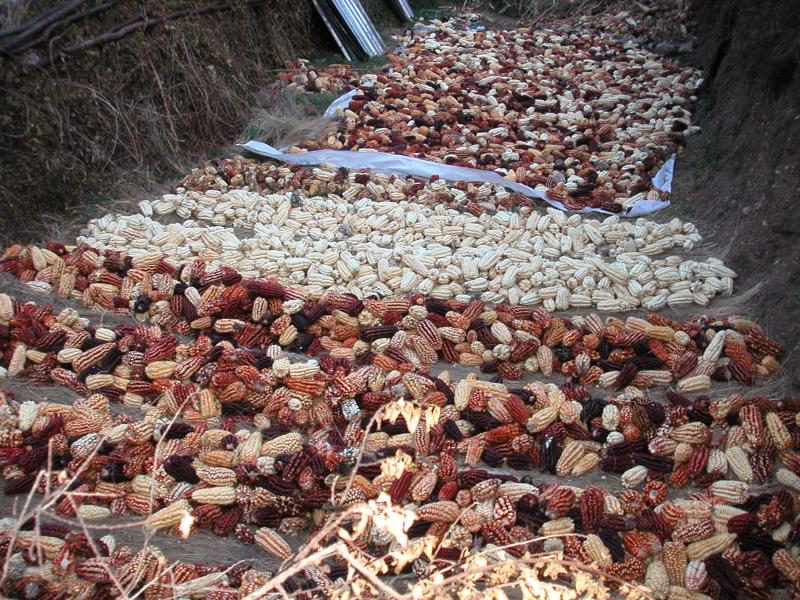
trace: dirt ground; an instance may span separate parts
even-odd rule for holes
[[[786,361],[788,382],[794,392],[800,389],[800,371],[797,353],[800,346],[800,301],[797,296],[800,282],[800,213],[796,205],[800,197],[800,10],[796,0],[729,0],[725,2],[695,1],[697,51],[687,59],[704,70],[705,80],[696,117],[704,131],[691,137],[677,164],[672,206],[664,216],[674,215],[694,221],[702,233],[726,252],[725,261],[740,274],[735,284],[740,292],[760,285],[760,292],[745,308],[790,349]]]
[[[269,83],[270,69],[292,55],[332,55],[321,24],[302,11],[284,23],[271,12],[243,9],[183,20],[94,49],[49,70],[12,62],[1,56],[0,95],[0,241],[41,241],[54,234],[66,239],[73,234],[64,225],[82,223],[93,212],[108,210],[110,199],[131,198],[133,190],[165,191],[179,173],[197,161],[223,152],[244,129],[261,88]],[[789,384],[800,390],[800,374],[795,356],[800,338],[800,303],[796,300],[800,247],[797,243],[800,216],[793,206],[800,196],[800,14],[796,0],[729,0],[725,2],[691,1],[695,52],[676,57],[704,70],[706,80],[695,116],[704,130],[691,138],[677,165],[672,207],[656,217],[660,220],[676,216],[691,220],[739,274],[738,291],[760,290],[744,308],[789,347]],[[566,2],[542,5],[526,18],[539,25],[578,12],[625,8],[624,4],[598,0],[584,3]],[[500,15],[491,11],[501,5],[519,8],[537,3],[485,1],[468,7],[481,7],[487,26],[515,26],[511,8]],[[67,31],[67,39],[81,39],[91,28],[103,30],[121,16],[108,11]],[[389,34],[399,26],[397,20],[381,0],[364,0],[374,20]],[[278,55],[264,31],[282,26],[298,32]],[[442,16],[424,7],[435,4],[433,0],[412,1],[419,15]],[[228,89],[227,95],[195,93],[204,81],[207,89]],[[193,40],[193,52],[179,52],[187,39]],[[141,86],[154,78],[164,86]],[[36,0],[31,10],[47,5],[44,0]],[[134,61],[150,68],[132,67]]]
[[[675,216],[692,220],[738,273],[737,287],[740,292],[759,286],[759,292],[743,309],[764,323],[766,329],[791,349],[787,361],[788,385],[795,391],[800,390],[800,369],[797,365],[797,350],[800,345],[800,302],[797,297],[800,274],[800,214],[793,205],[800,199],[800,36],[800,11],[795,0],[728,0],[722,3],[694,0],[696,52],[679,58],[704,69],[706,79],[696,117],[704,131],[691,138],[677,165],[672,207],[656,216],[661,221]],[[169,558],[201,561],[214,556],[226,564],[237,559],[263,558],[263,553],[233,541],[206,535],[184,543],[176,537],[160,536],[155,540]],[[80,185],[81,173],[47,173],[47,180],[58,186],[36,210],[60,200],[67,211],[85,203],[79,194],[69,198],[63,195],[69,186]],[[0,170],[0,205],[4,190],[21,190],[32,184],[27,171],[22,182],[9,182],[22,158],[5,159],[7,171]],[[72,399],[61,390],[37,388],[25,385],[16,390],[21,399],[57,398],[64,402]],[[144,540],[139,527],[114,532],[121,542],[137,547]],[[13,513],[13,500],[0,496],[0,516]],[[19,235],[7,220],[0,228],[0,238]],[[28,213],[16,212],[16,225],[32,216]],[[7,202],[21,202],[21,194],[5,195]],[[2,285],[11,286],[20,285],[5,281]],[[4,94],[0,84],[0,102]]]

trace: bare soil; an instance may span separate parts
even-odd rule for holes
[[[786,362],[789,386],[796,392],[800,387],[797,351],[800,346],[800,302],[797,297],[800,276],[800,209],[800,97],[800,10],[796,0],[730,0],[723,2],[693,1],[698,49],[688,60],[704,70],[705,77],[697,116],[703,132],[691,137],[677,164],[672,206],[664,216],[674,215],[694,221],[702,233],[726,252],[726,262],[740,274],[736,284],[740,291],[760,285],[760,292],[746,307],[772,334],[790,349]]]

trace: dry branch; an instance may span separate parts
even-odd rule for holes
[[[246,0],[238,5],[229,4],[213,5],[197,8],[174,11],[161,16],[151,16],[146,13],[110,29],[103,33],[64,47],[56,49],[41,62],[39,66],[49,66],[65,55],[73,54],[87,49],[118,40],[136,31],[145,30],[160,24],[186,17],[192,17],[232,9],[238,6],[247,6],[255,4],[260,0]]]
[[[0,45],[0,51],[9,53],[13,53],[33,37],[37,35],[42,31],[78,9],[86,0],[71,0],[60,5],[54,11],[46,13],[25,24],[18,35]],[[4,34],[0,31],[0,38]]]
[[[19,54],[31,48],[50,40],[53,31],[58,27],[64,26],[102,12],[111,8],[117,4],[119,0],[109,0],[107,2],[55,22],[48,26],[39,36],[32,40],[17,48],[14,53]]]

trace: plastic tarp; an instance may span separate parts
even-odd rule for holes
[[[290,164],[301,165],[319,165],[323,164],[354,169],[363,168],[395,175],[429,178],[434,175],[449,181],[486,182],[500,185],[531,198],[537,198],[561,210],[569,210],[561,202],[551,199],[545,194],[528,186],[508,180],[498,173],[492,171],[448,165],[406,156],[372,151],[320,150],[296,153],[285,153],[263,142],[251,141],[239,146],[244,149],[259,155]],[[589,213],[620,214],[627,217],[639,217],[651,214],[668,206],[670,201],[653,201],[644,199],[638,201],[630,208],[620,213],[613,213],[600,209],[589,208],[571,212]],[[672,177],[675,157],[671,156],[664,164],[653,179],[654,186],[665,192],[671,192]]]

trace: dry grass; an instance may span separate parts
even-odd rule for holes
[[[261,103],[262,105],[252,111],[252,115],[244,131],[238,141],[256,140],[265,142],[279,148],[311,139],[317,139],[335,131],[336,121],[320,116],[328,105],[336,98],[336,94],[322,93],[311,94],[295,92],[285,88],[282,93],[265,98]]]
[[[0,3],[0,30],[16,27],[22,23],[28,15],[30,0],[2,0]]]
[[[154,182],[170,181],[211,152],[221,153],[231,145],[256,106],[256,93],[269,84],[273,75],[291,59],[309,54],[328,42],[326,34],[320,30],[310,2],[284,0],[263,4],[241,4],[233,0],[234,9],[175,20],[75,55],[49,68],[29,63],[47,59],[47,47],[36,46],[35,54],[21,59],[0,58],[0,236],[9,240],[39,240],[44,215],[51,215],[57,224],[86,219],[88,205],[120,197],[120,184],[150,189]],[[79,41],[106,30],[137,14],[136,4],[124,3],[117,8],[67,26],[64,41]],[[209,5],[206,0],[172,1],[159,4],[156,11]]]
[[[595,568],[572,561],[556,550],[513,558],[506,547],[489,546],[464,553],[458,561],[434,559],[449,533],[441,541],[429,536],[408,540],[406,532],[414,520],[414,511],[395,507],[385,493],[374,500],[332,511],[326,522],[301,546],[297,547],[293,556],[279,564],[272,560],[269,573],[262,570],[261,583],[243,598],[247,599],[307,597],[334,598],[360,597],[399,600],[420,600],[458,597],[464,599],[521,597],[532,598],[608,597],[610,584],[631,597],[650,598],[646,588],[630,585]],[[181,561],[166,558],[159,548],[157,534],[148,518],[119,522],[88,522],[79,517],[66,517],[55,507],[71,503],[74,509],[88,499],[86,494],[75,489],[85,469],[103,444],[99,441],[80,467],[51,487],[47,482],[56,480],[49,466],[37,473],[37,485],[12,510],[13,518],[0,524],[0,540],[13,540],[8,552],[0,557],[0,591],[15,597],[21,586],[53,587],[44,573],[39,577],[30,568],[24,578],[18,574],[24,562],[20,551],[36,557],[44,572],[55,566],[51,539],[41,537],[43,523],[55,523],[86,535],[92,555],[100,558],[99,537],[110,534],[124,538],[124,531],[137,531],[141,548],[127,564],[104,568],[113,595],[124,600],[143,598],[158,585],[157,598],[179,598],[198,592],[224,591],[224,573],[246,561],[237,558],[237,543],[229,544],[224,554],[228,570],[198,580],[175,584],[167,577],[161,579],[149,570],[155,560],[161,564],[157,575],[169,575]],[[376,557],[365,550],[365,544],[376,529],[393,540],[387,553]],[[344,581],[333,582],[324,575],[325,561],[334,557],[345,561],[348,568]],[[363,443],[356,466],[345,484],[338,488],[344,497],[353,482],[364,451]],[[188,512],[181,524],[182,535],[189,537],[194,519]],[[372,419],[367,429],[385,419],[389,404]],[[86,583],[81,596],[70,593],[69,598],[86,597],[98,590]],[[192,535],[185,546],[204,546],[202,537]],[[400,575],[412,563],[416,576]],[[391,470],[394,457],[383,460],[383,467]],[[298,590],[299,580],[312,583]],[[330,500],[336,505],[333,487]],[[180,410],[171,421],[179,420]]]

